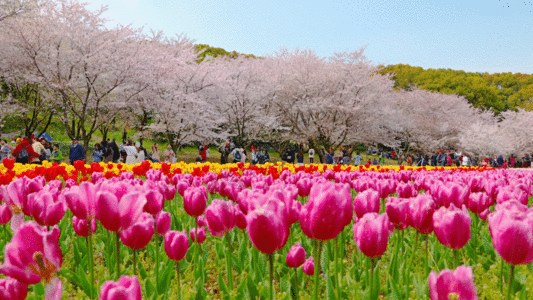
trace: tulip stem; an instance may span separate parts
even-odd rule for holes
[[[429,246],[428,235],[425,235],[425,255],[425,276],[427,277],[429,274]]]
[[[515,265],[510,264],[509,280],[508,291],[507,300],[510,300],[513,294],[513,286],[512,286],[514,275]]]
[[[136,249],[133,249],[133,265],[134,275],[137,275],[136,260]]]
[[[273,254],[268,254],[269,263],[270,267],[270,300],[273,300],[274,298],[274,292],[273,283],[274,271]]]
[[[459,266],[458,251],[457,249],[453,249],[454,259],[455,268],[457,268]]]
[[[314,253],[315,251],[314,259],[315,257],[314,268],[314,294],[313,298],[314,300],[318,300],[319,279],[320,273],[320,258],[322,247],[322,241],[316,241],[315,246]]]
[[[298,268],[294,268],[295,274],[295,282],[294,291],[294,295],[293,299],[299,299],[299,288],[298,275],[297,277],[298,272]]]
[[[417,231],[416,233],[415,242],[413,245],[413,246],[411,254],[411,259],[404,275],[406,291],[407,296],[409,293],[409,285],[408,278],[410,277],[410,273],[412,265],[415,259],[415,252],[418,246],[419,232]]]
[[[159,260],[160,242],[160,238],[158,234],[156,233],[155,243],[156,249],[156,262],[155,269],[156,285],[156,289],[158,292],[159,280],[159,270],[160,264]],[[158,295],[160,294],[158,293],[157,293]]]
[[[228,286],[229,290],[233,290],[233,277],[231,263],[231,245],[229,233],[230,232],[226,233],[227,250],[226,259],[226,268],[227,274]]]
[[[116,233],[116,269],[117,273],[116,275],[117,281],[120,277],[120,235],[118,231]]]
[[[89,265],[90,279],[91,285],[90,298],[92,299],[96,298],[94,296],[94,262],[93,251],[92,238],[92,234],[91,221],[89,221],[88,243],[89,253]]]
[[[340,298],[341,290],[341,281],[339,278],[340,274],[338,266],[339,255],[338,242],[338,238],[335,238],[335,277],[337,282],[337,286],[338,298]]]
[[[180,274],[180,270],[179,261],[177,261],[176,264],[177,277],[178,287],[178,299],[181,299],[181,291]]]
[[[504,276],[503,278],[503,276],[504,262],[502,257],[500,267],[500,290],[503,295]]]

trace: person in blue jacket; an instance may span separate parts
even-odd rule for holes
[[[70,148],[69,157],[70,163],[73,164],[73,162],[80,160],[84,160],[85,159],[85,155],[83,147],[78,143],[78,138],[74,138],[72,142],[72,144]]]
[[[331,151],[327,154],[326,159],[326,164],[333,164],[334,162],[334,154],[332,150],[329,150]]]

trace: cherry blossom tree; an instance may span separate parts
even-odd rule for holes
[[[121,26],[111,29],[105,28],[106,20],[101,17],[106,7],[94,12],[88,10],[85,3],[65,0],[56,0],[41,8],[39,15],[29,20],[22,18],[13,18],[2,22],[5,29],[0,34],[5,44],[3,48],[7,50],[4,59],[8,58],[11,65],[11,76],[24,79],[30,84],[39,84],[40,92],[55,100],[57,114],[65,126],[67,135],[71,138],[78,137],[83,141],[83,147],[87,149],[92,135],[102,122],[113,118],[117,111],[127,106],[127,102],[146,87],[136,83],[142,74],[142,69],[138,68],[138,50],[143,40],[139,30]]]
[[[0,22],[7,19],[24,14],[37,9],[39,5],[39,1],[35,0],[0,0]]]

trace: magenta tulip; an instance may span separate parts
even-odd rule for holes
[[[27,294],[28,290],[27,285],[22,283],[15,279],[11,278],[4,279],[0,279],[0,300],[22,300],[26,299]]]
[[[285,245],[288,239],[290,233],[288,209],[283,201],[283,194],[279,191],[265,193],[264,197],[268,197],[268,199],[264,205],[249,212],[246,217],[247,225],[247,232],[253,245],[260,251],[266,254],[271,254],[276,251],[282,249]]]
[[[478,298],[475,288],[472,271],[471,267],[460,266],[454,271],[446,269],[437,274],[434,270],[429,274],[429,282],[430,300],[448,300],[450,295],[454,294],[459,297],[456,299],[467,300],[477,300]]]
[[[208,200],[207,191],[206,187],[202,185],[203,186],[197,187],[189,187],[184,193],[183,200],[184,198],[184,208],[187,214],[193,217],[198,217],[203,214],[206,208],[207,200]]]
[[[235,223],[238,228],[242,230],[245,229],[246,229],[247,225],[246,217],[240,209],[238,205],[235,205]]]
[[[492,209],[488,208],[486,209],[482,212],[479,215],[480,219],[485,220],[487,220],[488,216],[491,212],[491,210]]]
[[[225,233],[233,229],[236,223],[235,212],[234,213],[235,208],[231,202],[217,199],[214,199],[211,203],[206,209],[205,216],[210,233],[214,236],[221,237],[225,235]]]
[[[410,198],[418,196],[418,192],[414,184],[412,184],[400,182],[398,185],[396,190],[398,197],[403,198]]]
[[[171,217],[170,213],[163,211],[162,211],[156,215],[156,229],[157,233],[159,236],[163,236],[170,230],[171,224]]]
[[[430,234],[433,230],[433,215],[437,206],[431,197],[425,194],[422,194],[418,196],[410,199],[409,208],[409,224],[423,234]]]
[[[293,200],[291,205],[290,207],[289,218],[289,222],[291,225],[297,223],[299,220],[299,216],[302,206],[302,205],[299,201]]]
[[[0,267],[0,273],[16,279],[22,283],[27,284],[36,284],[42,281],[46,283],[50,283],[60,269],[62,264],[63,256],[59,245],[60,231],[57,225],[53,227],[51,231],[47,231],[46,227],[41,227],[32,220],[23,224],[14,235],[11,241],[5,246],[4,253],[4,262]]]
[[[385,214],[378,215],[377,213],[367,213],[358,221],[353,225],[354,239],[359,249],[365,256],[373,258],[382,256],[386,250],[390,233],[390,224],[388,216]]]
[[[133,192],[125,195],[119,199],[116,195],[106,191],[98,192],[98,196],[96,206],[96,214],[98,219],[104,228],[106,228],[108,231],[117,232],[124,230],[136,223],[143,213],[143,209],[146,202],[146,198],[143,193],[137,192]]]
[[[96,212],[96,206],[97,192],[96,187],[94,184],[87,182],[83,182],[78,186],[74,186],[69,189],[62,190],[62,197],[65,197],[65,202],[72,213],[72,214],[80,219],[90,220],[95,218]]]
[[[527,206],[528,202],[529,195],[521,189],[517,187],[513,186],[505,186],[499,190],[496,198],[496,202],[499,204],[509,200],[514,199],[523,204]]]
[[[287,255],[286,260],[287,266],[290,268],[297,268],[304,264],[306,260],[306,256],[307,254],[305,250],[301,245],[299,242],[291,247]]]
[[[73,228],[75,232],[78,236],[84,237],[88,237],[89,235],[89,222],[91,223],[91,230],[92,234],[94,234],[97,228],[97,223],[95,219],[90,220],[92,221],[88,221],[84,219],[80,219],[75,216],[72,218],[72,222]]]
[[[158,214],[163,208],[164,206],[164,201],[163,196],[159,191],[155,190],[149,190],[143,194],[146,199],[146,203],[144,206],[143,210],[148,213],[154,216]]]
[[[321,184],[315,184],[312,188],[307,203],[303,205],[300,214],[300,225],[305,235],[312,239],[324,241],[330,240],[336,237],[341,232],[344,227],[350,223],[353,217],[352,209],[352,203],[353,199],[351,193],[350,186],[346,184],[337,184],[330,182],[326,182]]]
[[[185,256],[189,248],[189,240],[186,233],[184,232],[173,231],[169,231],[165,236],[164,245],[166,253],[170,260],[178,261],[182,260]]]
[[[448,182],[440,187],[436,196],[435,201],[438,207],[442,206],[449,207],[453,203],[456,207],[461,207],[464,203],[465,205],[468,198],[469,192],[469,188],[463,184]]]
[[[0,205],[0,224],[7,224],[11,219],[13,215],[12,211],[10,209],[6,203]]]
[[[495,212],[491,213],[488,217],[488,222],[493,244],[495,249],[502,258],[507,262],[513,265],[530,264],[533,260],[533,213],[530,209],[518,207],[519,204],[514,206],[509,203],[511,205],[498,205]]]
[[[314,274],[314,259],[313,257],[309,257],[304,263],[303,266],[303,271],[306,275],[311,276],[315,275]]]
[[[440,243],[449,248],[454,249],[460,249],[466,245],[470,239],[471,235],[471,218],[465,206],[463,205],[462,209],[458,208],[452,203],[448,208],[442,207],[433,214],[433,225],[435,234]]]
[[[141,289],[138,278],[135,276],[130,277],[124,275],[117,281],[107,281],[102,285],[100,293],[100,300],[141,300],[142,296]]]
[[[206,232],[205,227],[202,227],[198,228],[194,228],[190,230],[190,237],[193,243],[197,242],[196,241],[196,232],[198,235],[198,239],[197,243],[200,244],[202,244],[206,239]]]
[[[136,250],[145,248],[152,238],[154,234],[154,225],[155,221],[152,215],[148,213],[143,213],[136,223],[124,230],[120,232],[120,238],[123,244],[132,249]]]
[[[468,204],[468,209],[474,213],[479,214],[486,210],[491,204],[491,200],[489,196],[484,193],[479,192],[477,193],[471,193],[469,197]]]
[[[404,229],[408,226],[409,214],[409,205],[410,201],[409,199],[405,199],[393,197],[388,197],[386,204],[386,212],[388,216],[391,223],[395,224],[398,229]]]
[[[207,226],[207,220],[206,222],[205,216],[201,216],[197,218],[196,226],[200,227],[204,227]]]
[[[392,180],[379,180],[375,182],[375,187],[381,199],[384,199],[395,192],[396,188],[396,182]]]
[[[43,189],[42,191],[28,195],[28,203],[30,216],[32,216],[36,222],[42,226],[53,226],[59,223],[63,217],[66,210],[66,206],[62,199],[58,199],[58,193],[50,192]]]
[[[296,185],[298,189],[298,193],[300,197],[306,197],[308,196],[313,185],[313,182],[308,178],[301,178],[296,184]]]
[[[379,213],[380,207],[380,197],[379,193],[372,189],[369,189],[362,192],[358,193],[354,199],[354,211],[357,217],[361,218],[367,213]]]

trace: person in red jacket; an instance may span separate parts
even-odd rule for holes
[[[15,157],[17,163],[27,164],[31,159],[35,157],[39,157],[40,155],[35,152],[30,142],[26,136],[23,136],[20,142],[13,151],[12,153],[13,157]]]

